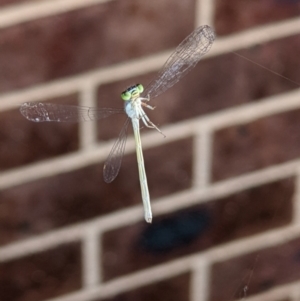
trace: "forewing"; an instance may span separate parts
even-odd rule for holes
[[[38,122],[73,122],[90,121],[102,119],[114,114],[124,113],[124,109],[100,108],[96,108],[80,106],[66,105],[62,105],[50,103],[32,103],[28,102],[21,105],[20,110],[21,114],[26,118],[31,121]]]
[[[210,49],[215,39],[215,34],[212,28],[206,25],[197,28],[179,44],[175,50],[168,59],[160,71],[157,76],[145,89],[143,93],[144,97],[150,96],[150,98],[156,97],[171,87],[176,83],[194,67],[198,62]]]

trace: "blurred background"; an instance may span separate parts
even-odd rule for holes
[[[299,193],[300,151],[300,0],[84,0],[0,0],[0,295],[0,301],[116,301],[155,300],[174,301],[285,300],[300,301],[300,197]],[[156,108],[147,115],[167,135],[165,139],[156,131],[143,128],[141,132],[148,182],[153,208],[153,224],[144,221],[134,142],[130,128],[125,154],[119,176],[110,185],[104,182],[102,172],[103,164],[127,116],[119,114],[98,122],[76,123],[32,123],[19,114],[19,106],[24,102],[48,102],[96,107],[122,108],[121,92],[134,83],[148,84],[178,44],[197,27],[205,24],[214,27],[217,37],[211,50],[190,73],[171,89],[151,102]]]

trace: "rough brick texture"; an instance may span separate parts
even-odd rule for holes
[[[242,0],[226,0],[228,1],[217,0],[216,2],[215,24],[217,32],[221,35],[228,34],[250,28],[258,25],[267,24],[272,22],[279,21],[298,16],[300,12],[300,6],[298,1],[290,0],[256,0],[252,1]]]
[[[0,91],[5,91],[22,88],[35,84],[85,72],[103,66],[131,59],[176,46],[193,28],[193,19],[184,17],[193,13],[193,1],[180,1],[166,0],[155,3],[135,0],[126,1],[118,0],[105,2],[101,4],[57,15],[35,20],[0,30],[0,67],[2,71],[0,77]],[[156,14],[157,10],[164,11],[168,10],[169,14]],[[19,62],[13,65],[9,62]],[[177,22],[171,22],[176,18]]]
[[[162,95],[150,102],[157,107],[154,112],[150,111],[149,114],[153,122],[159,125],[164,125],[170,123],[177,122],[244,104],[258,101],[262,98],[297,89],[298,85],[280,77],[250,62],[245,60],[234,54],[230,53],[215,57],[202,61],[185,77],[180,82]],[[300,65],[297,54],[297,48],[300,52],[300,43],[297,35],[292,37],[276,40],[254,48],[245,50],[238,51],[238,53],[253,61],[279,73],[292,80],[300,83],[300,76],[298,72]],[[120,99],[121,92],[134,83],[140,83],[146,86],[156,76],[156,72],[144,76],[140,76],[103,85],[98,89],[98,106],[105,107],[122,107],[123,103]],[[101,137],[107,137],[103,128],[106,129],[105,124],[109,124],[110,120],[105,123],[102,122],[98,125],[101,132]]]
[[[104,278],[108,279],[183,256],[198,252],[225,242],[247,236],[280,226],[288,224],[291,220],[293,211],[292,202],[294,187],[292,178],[282,181],[250,189],[219,200],[213,201],[207,204],[195,206],[187,210],[183,210],[171,215],[153,219],[153,225],[149,226],[142,222],[135,225],[119,229],[106,233],[103,238],[103,252]]]
[[[20,3],[24,3],[34,1],[32,0],[1,0],[0,6],[7,6],[14,5]]]
[[[232,300],[239,297],[236,293],[241,293],[243,288],[248,285],[247,295],[250,296],[261,292],[265,292],[273,288],[277,285],[283,284],[299,280],[300,276],[300,262],[299,258],[300,242],[299,237],[286,243],[275,247],[269,248],[241,256],[230,259],[225,262],[215,263],[212,269],[211,282],[210,301],[225,300]]]
[[[4,263],[0,263],[0,299],[10,301],[38,301],[68,293],[81,288],[81,263],[80,244],[74,242],[73,244],[63,245],[56,248],[45,251]]]
[[[0,170],[4,170],[16,167],[72,152],[78,149],[79,136],[78,131],[78,125],[73,123],[34,123],[27,120],[20,114],[19,110],[6,111],[8,112],[1,113],[0,124],[0,142],[2,146],[0,150]],[[77,95],[70,95],[70,96],[57,99],[51,99],[45,101],[63,104],[77,104]]]
[[[112,298],[108,299],[103,299],[103,301],[141,301],[139,300],[148,301],[156,300],[159,301],[174,301],[172,300],[181,301],[185,301],[189,299],[190,274],[184,274],[169,279],[165,281],[163,281],[146,286],[140,288],[126,293],[120,294]],[[100,301],[99,299],[94,301]]]
[[[288,300],[299,291],[300,280],[299,267],[299,169],[297,161],[300,154],[299,132],[300,106],[291,96],[298,92],[300,80],[299,39],[299,0],[186,0],[145,1],[141,0],[100,0],[90,4],[73,0],[43,1],[3,0],[0,6],[0,59],[0,301],[40,301],[57,299],[84,301],[108,301],[127,300],[224,301],[268,294],[282,286],[277,301]],[[157,73],[147,59],[172,49],[205,19],[211,21],[220,42],[213,45],[210,57],[201,61],[192,71],[170,90],[150,102],[156,110],[145,110],[151,120],[167,134],[166,138],[153,130],[141,127],[145,164],[154,216],[152,225],[146,224],[143,218],[136,154],[131,150],[124,156],[120,173],[113,183],[105,184],[102,174],[103,162],[94,157],[95,149],[103,159],[102,145],[118,136],[126,117],[120,114],[88,125],[44,123],[31,123],[20,115],[17,108],[24,100],[121,108],[124,104],[119,95],[127,87],[136,83],[147,85]],[[245,113],[251,111],[251,120],[242,124],[237,112]],[[38,7],[26,12],[26,2],[43,9],[49,5],[46,17]],[[64,237],[76,239],[76,243],[60,245]],[[247,60],[226,51],[225,47],[232,47]],[[231,34],[241,33],[241,40],[235,41]],[[114,79],[111,67],[121,71]],[[4,8],[10,8],[11,14],[3,16]],[[74,158],[78,160],[74,166],[68,163]],[[134,66],[127,73],[123,66]],[[274,24],[276,31],[270,32],[268,28]],[[153,144],[153,136],[158,140],[159,146]],[[249,47],[243,50],[244,38]],[[280,73],[281,77],[265,69]],[[133,135],[129,124],[128,135]],[[50,162],[51,170],[44,169]],[[46,239],[47,245],[38,244]],[[257,38],[263,39],[257,46]]]
[[[295,110],[257,120],[253,122],[249,123],[222,129],[215,133],[214,142],[212,177],[215,182],[216,181],[235,176],[273,165],[285,162],[289,160],[296,159],[300,154],[300,134],[299,130],[300,110]]]
[[[131,205],[141,203],[140,186],[138,176],[136,158],[134,153],[123,158],[123,165],[119,175],[112,185],[104,182],[102,172],[103,162],[82,169],[17,186],[0,192],[0,223],[1,227],[0,244],[2,244],[48,231],[64,226],[87,220]],[[149,188],[153,197],[159,197],[191,187],[191,169],[192,165],[191,138],[145,151],[146,158],[145,163],[149,181]],[[158,157],[165,157],[165,164],[152,164],[158,161]],[[185,149],[186,152],[173,150]]]

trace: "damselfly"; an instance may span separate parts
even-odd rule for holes
[[[103,173],[104,181],[108,183],[112,182],[116,177],[120,169],[125,147],[129,122],[131,120],[133,128],[136,145],[136,150],[140,183],[143,203],[144,207],[145,220],[150,224],[152,220],[152,216],[149,193],[140,136],[140,119],[146,127],[155,129],[161,133],[157,126],[151,122],[144,110],[146,108],[153,110],[154,108],[148,104],[149,101],[164,92],[176,83],[195,66],[198,62],[210,49],[214,41],[215,37],[213,29],[206,25],[196,29],[180,43],[168,59],[161,70],[152,82],[144,89],[141,84],[137,84],[126,89],[121,95],[124,102],[124,109],[98,108],[85,107],[81,106],[61,105],[46,103],[25,103],[21,105],[20,110],[23,116],[31,121],[38,122],[76,122],[97,120],[102,119],[117,113],[125,112],[128,117],[104,165]]]

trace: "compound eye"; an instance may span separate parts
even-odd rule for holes
[[[122,92],[121,97],[124,101],[126,101],[130,100],[131,96],[131,93],[127,91],[123,91],[125,92]]]
[[[144,88],[142,84],[137,84],[137,86],[139,93],[142,93],[144,90]]]

